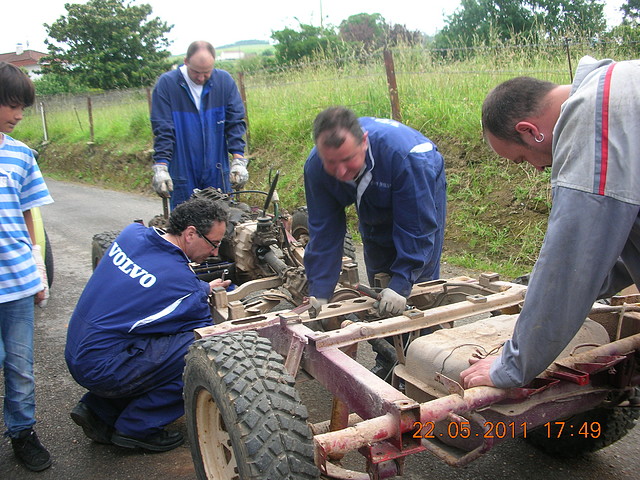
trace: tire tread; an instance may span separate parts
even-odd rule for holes
[[[206,359],[206,367],[216,374],[226,393],[227,401],[231,403],[237,419],[236,426],[248,457],[246,461],[251,472],[251,479],[319,479],[319,472],[313,461],[313,446],[311,433],[307,425],[307,410],[300,400],[294,386],[295,380],[285,371],[282,357],[273,350],[269,341],[251,331],[223,335],[199,341],[192,346],[187,357],[188,366],[191,358]],[[185,391],[189,381],[185,377]]]

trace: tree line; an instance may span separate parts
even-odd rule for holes
[[[396,46],[421,46],[438,50],[446,57],[455,57],[459,51],[481,45],[492,45],[524,34],[528,40],[576,37],[640,45],[640,0],[626,0],[621,8],[622,18],[621,24],[607,30],[603,0],[462,0],[457,10],[446,18],[444,28],[432,37],[418,31],[410,31],[404,25],[388,23],[379,13],[362,13],[348,17],[336,26],[315,26],[303,23],[272,32],[273,52],[235,63],[234,68],[243,71],[290,65],[312,60],[319,55],[340,57],[353,53],[369,53]],[[48,37],[45,41],[49,53],[43,60],[42,78],[35,82],[37,94],[76,93],[97,90],[111,90],[152,85],[160,74],[171,68],[168,34],[174,26],[154,16],[149,4],[135,5],[128,0],[91,0],[84,4],[65,4],[66,13],[51,24],[44,24]]]

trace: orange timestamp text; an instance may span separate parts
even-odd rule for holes
[[[466,421],[459,422],[451,421],[446,426],[446,431],[442,428],[436,429],[436,423],[432,422],[419,422],[417,421],[413,423],[414,431],[413,438],[427,438],[425,439],[448,437],[453,439],[458,438],[464,439],[473,438],[498,439],[522,437],[526,438],[527,430],[527,422],[518,423],[514,422],[495,422],[485,421],[482,432],[472,430],[470,422]]]
[[[447,424],[445,430],[441,424],[439,429],[434,421],[422,422],[416,421],[413,425],[414,429],[413,438],[420,439],[429,439],[447,437],[454,439],[482,438],[487,439],[500,439],[521,437],[526,438],[528,426],[527,422],[518,423],[514,422],[497,422],[485,421],[481,432],[472,429],[469,421],[458,422],[452,421]],[[547,438],[575,437],[592,438],[599,438],[602,434],[602,429],[599,422],[583,422],[575,425],[564,421],[545,422],[540,428],[546,434]]]
[[[549,438],[574,437],[593,438],[599,438],[602,434],[602,429],[600,423],[596,421],[590,422],[582,422],[575,425],[569,422],[562,421],[546,422],[543,426],[546,430],[547,436]]]

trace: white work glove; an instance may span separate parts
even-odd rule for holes
[[[328,303],[328,299],[322,298],[317,298],[313,296],[312,295],[309,299],[310,304],[312,309],[312,317],[316,318],[315,317],[320,314],[322,307]]]
[[[230,174],[230,181],[232,188],[237,189],[241,189],[247,182],[249,178],[249,174],[247,169],[248,161],[244,158],[240,157],[238,158],[234,158],[231,163]]]
[[[378,310],[378,311],[381,316],[389,314],[394,316],[399,315],[405,310],[406,304],[406,298],[389,288],[386,288],[381,291],[379,299],[374,305]]]
[[[153,168],[154,174],[152,181],[152,185],[157,194],[162,197],[168,198],[173,190],[173,183],[170,174],[169,174],[167,165],[161,164],[154,164],[152,168]]]
[[[35,244],[32,248],[32,255],[35,263],[39,271],[41,277],[41,281],[43,286],[43,291],[39,292],[36,297],[36,303],[39,307],[44,308],[48,302],[49,296],[49,292],[48,279],[45,265],[42,254],[40,245]]]

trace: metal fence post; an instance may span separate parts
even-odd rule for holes
[[[42,121],[44,138],[44,143],[48,143],[48,135],[46,118],[45,109],[45,104],[42,102],[40,102],[41,117]]]
[[[565,50],[566,50],[568,62],[570,78],[570,83],[573,83],[573,76],[571,59],[569,46],[570,40],[568,37],[564,37]]]

